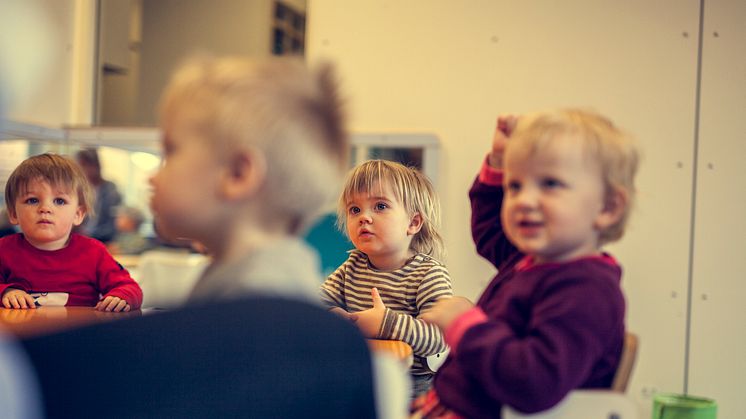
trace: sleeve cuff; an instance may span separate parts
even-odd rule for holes
[[[482,309],[478,307],[474,307],[457,318],[451,323],[445,331],[444,336],[445,341],[451,349],[451,351],[455,353],[458,345],[465,332],[470,328],[478,324],[484,323],[489,319]]]
[[[487,157],[485,157],[484,161],[481,168],[479,175],[479,181],[487,185],[494,186],[501,186],[503,181],[503,169],[497,169],[489,165]]]

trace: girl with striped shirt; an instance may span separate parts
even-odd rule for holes
[[[425,358],[446,351],[442,333],[438,328],[419,319],[419,315],[431,307],[436,301],[454,295],[448,271],[439,260],[443,251],[442,239],[438,231],[440,209],[438,199],[429,180],[417,170],[392,161],[370,160],[351,169],[338,203],[338,224],[355,246],[348,258],[321,286],[321,296],[324,303],[333,311],[355,322],[367,337],[405,341],[413,348],[414,362],[410,370],[413,380],[413,392],[416,397],[428,390],[434,373],[427,365]]]

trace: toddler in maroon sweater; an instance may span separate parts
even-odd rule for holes
[[[42,305],[92,306],[101,311],[128,311],[141,307],[142,291],[126,270],[115,261],[100,241],[72,233],[73,226],[78,226],[91,211],[91,190],[81,170],[71,159],[56,154],[42,154],[23,161],[11,174],[6,184],[5,199],[9,217],[12,223],[20,226],[21,233],[0,238],[0,293],[3,307],[16,309],[35,308]]]
[[[518,118],[510,116],[499,118],[491,150],[470,192],[472,207],[472,233],[479,253],[497,267],[499,273],[486,288],[476,305],[461,297],[442,300],[421,318],[439,325],[452,352],[436,375],[433,390],[415,402],[416,415],[423,417],[496,418],[505,403],[522,412],[536,412],[550,408],[575,388],[609,388],[618,364],[623,342],[625,301],[620,287],[621,269],[612,256],[602,251],[603,245],[621,238],[634,195],[634,178],[638,163],[638,153],[630,138],[599,114],[579,110],[557,110]]]

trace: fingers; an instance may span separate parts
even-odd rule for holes
[[[385,305],[383,302],[378,290],[375,287],[371,289],[371,293],[373,305],[373,308],[381,308],[385,309]]]
[[[24,309],[35,309],[36,307],[33,297],[28,294],[24,291],[20,290],[13,290],[6,292],[2,299],[2,303],[5,308]]]
[[[114,312],[129,311],[131,308],[128,303],[124,300],[118,297],[111,296],[107,296],[96,305],[95,309],[99,311]]]
[[[37,308],[36,307],[35,301],[33,297],[31,295],[24,293],[23,297],[28,308],[33,309]]]

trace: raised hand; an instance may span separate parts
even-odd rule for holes
[[[432,308],[421,314],[419,318],[429,323],[437,325],[441,330],[445,330],[457,317],[474,307],[474,303],[463,297],[454,297],[450,298],[444,298],[437,301]]]
[[[503,157],[505,148],[509,138],[517,125],[518,117],[513,115],[498,116],[497,125],[493,137],[492,148],[488,156],[488,164],[494,168],[501,169],[503,165]]]

